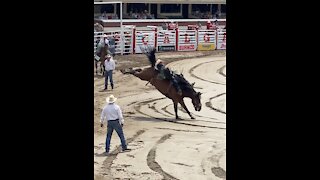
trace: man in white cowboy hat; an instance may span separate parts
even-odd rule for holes
[[[114,88],[113,77],[112,79],[113,70],[115,70],[115,62],[109,53],[108,55],[107,53],[106,58],[106,59],[104,63],[105,65],[105,86],[104,90],[107,90],[108,84],[108,79],[109,79],[111,86],[112,90]]]
[[[122,127],[124,123],[124,119],[120,107],[114,102],[118,99],[111,95],[105,99],[108,104],[103,108],[101,115],[100,124],[101,122],[101,127],[103,127],[103,123],[107,121],[107,133],[106,142],[105,155],[108,155],[110,150],[110,144],[113,131],[114,130],[116,131],[121,141],[122,150],[123,152],[130,151],[127,147]]]

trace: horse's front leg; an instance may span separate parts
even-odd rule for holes
[[[176,119],[180,119],[180,118],[177,113],[177,108],[178,110],[177,105],[178,107],[178,102],[175,102],[173,99],[174,108]]]
[[[191,114],[187,108],[182,98],[180,102],[179,100],[179,102],[181,105],[186,111],[190,117],[191,119],[195,119]]]
[[[100,67],[101,72],[104,77],[105,74],[105,66],[104,68],[103,64],[101,64]]]

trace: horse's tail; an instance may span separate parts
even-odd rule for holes
[[[146,50],[146,54],[152,67],[154,67],[156,62],[155,51],[157,50],[153,47],[148,47],[147,52]]]

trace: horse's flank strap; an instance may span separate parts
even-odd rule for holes
[[[151,78],[146,85],[149,85],[147,84],[151,83],[151,81],[155,78]]]

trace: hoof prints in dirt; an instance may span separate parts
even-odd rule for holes
[[[116,146],[118,147],[113,151],[111,152],[112,156],[108,156],[104,162],[103,161],[103,166],[102,168],[105,173],[102,174],[105,176],[111,176],[111,167],[112,163],[116,157],[117,155],[120,151],[121,147],[120,146]],[[145,132],[145,130],[140,130],[133,135],[133,137],[127,139],[127,142],[128,144],[135,140],[138,136]]]
[[[207,101],[205,104],[205,105],[215,111],[218,112],[225,114],[227,113],[219,109],[213,107],[210,101],[215,98],[219,97],[226,94],[227,93],[221,93],[223,94],[219,94],[215,96],[210,98],[208,103]]]
[[[156,144],[149,152],[147,156],[147,163],[148,167],[154,171],[159,173],[160,174],[165,178],[163,179],[169,179],[176,180],[178,179],[174,177],[164,171],[163,170],[159,164],[155,161],[156,153],[156,149],[158,145],[162,143],[166,140],[170,138],[173,135],[171,134],[166,134],[158,140]]]
[[[193,165],[189,165],[181,163],[171,163],[174,164],[190,167],[193,167]]]
[[[226,174],[225,170],[220,167],[214,167],[212,168],[211,169],[212,173],[216,176],[223,179],[226,179]]]
[[[223,71],[226,67],[226,65],[225,65],[219,69],[218,70],[217,72],[221,75],[225,77],[226,77],[226,73],[225,75]]]

